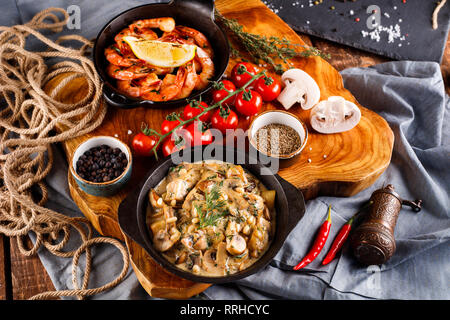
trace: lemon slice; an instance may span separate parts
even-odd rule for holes
[[[162,67],[178,67],[187,63],[195,57],[197,47],[194,45],[180,44],[165,42],[154,40],[143,40],[130,36],[126,36],[122,38],[130,47],[137,58],[141,59],[155,66]]]

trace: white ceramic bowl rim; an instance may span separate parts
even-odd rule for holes
[[[131,155],[129,150],[127,146],[120,140],[110,136],[96,136],[89,139],[79,145],[76,149],[73,156],[72,161],[72,171],[77,177],[77,178],[90,184],[109,184],[114,182],[118,180],[128,171],[131,164]],[[76,173],[76,163],[81,156],[87,151],[92,148],[97,147],[102,145],[106,145],[112,148],[119,148],[126,156],[128,162],[127,166],[120,176],[110,181],[104,182],[94,182],[83,179]]]
[[[308,138],[308,134],[306,126],[295,116],[289,113],[284,111],[271,110],[263,113],[258,116],[254,119],[252,123],[248,134],[249,140],[256,149],[253,137],[258,130],[263,127],[270,124],[281,124],[286,125],[292,128],[299,134],[301,141],[301,146],[291,154],[287,156],[294,156],[301,152],[305,146]],[[282,154],[279,158],[284,158]]]

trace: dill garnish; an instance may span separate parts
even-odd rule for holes
[[[227,30],[232,36],[251,56],[254,63],[259,64],[261,60],[269,64],[273,67],[275,72],[281,74],[286,70],[283,64],[277,61],[282,61],[285,65],[290,65],[289,59],[297,57],[302,57],[319,56],[323,58],[330,58],[330,54],[324,54],[318,48],[291,43],[288,39],[273,36],[268,37],[250,33],[244,31],[242,26],[234,19],[228,19],[226,18],[216,11],[215,14],[216,18]],[[239,51],[230,44],[231,52],[232,57],[239,57]],[[298,52],[297,48],[302,47],[306,49]]]
[[[219,187],[215,184],[210,191],[205,192],[205,206],[201,205],[196,205],[195,207],[198,214],[199,220],[199,228],[203,228],[208,226],[212,226],[216,224],[218,220],[226,215],[228,211],[224,206],[226,205],[226,201],[219,199],[221,195]]]

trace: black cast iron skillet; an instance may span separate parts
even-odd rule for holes
[[[118,33],[136,20],[163,17],[173,17],[177,25],[184,25],[195,29],[203,33],[208,39],[214,51],[214,56],[215,74],[211,81],[216,81],[220,79],[224,73],[227,67],[229,59],[229,43],[226,35],[214,21],[214,0],[173,0],[169,3],[160,4],[160,3],[144,5],[132,8],[118,15],[105,25],[99,33],[96,39],[93,51],[93,58],[95,67],[104,84],[104,96],[108,103],[116,107],[129,109],[139,107],[167,108],[172,107],[178,107],[186,104],[188,99],[198,99],[200,95],[204,94],[210,90],[212,86],[212,82],[204,89],[200,91],[194,91],[188,98],[162,102],[157,102],[129,97],[119,92],[115,87],[115,80],[110,78],[106,73],[106,68],[108,64],[104,54],[105,48],[114,43],[114,38]]]
[[[223,154],[233,155],[224,161],[242,165],[247,170],[254,175],[270,190],[276,190],[276,231],[269,248],[263,256],[247,269],[237,273],[221,277],[205,277],[181,270],[167,260],[157,251],[153,248],[151,231],[146,222],[146,207],[148,203],[148,192],[167,176],[169,168],[174,166],[171,156],[163,159],[152,168],[143,180],[128,196],[120,205],[118,215],[119,224],[123,232],[146,250],[151,257],[160,265],[168,271],[178,276],[195,282],[208,283],[221,283],[233,281],[243,278],[255,273],[267,265],[279,251],[286,238],[303,216],[305,212],[305,203],[302,193],[289,183],[252,158],[246,153],[232,149],[221,147]],[[192,162],[211,159],[218,159],[215,154],[204,155],[200,146],[195,148],[182,150],[179,155],[188,155]],[[194,159],[194,155],[203,154],[203,159]]]

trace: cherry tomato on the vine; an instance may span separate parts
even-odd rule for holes
[[[164,140],[162,147],[162,151],[165,158],[166,157],[173,153],[186,148],[186,144],[183,138],[182,137],[176,138],[178,139],[173,139],[169,137]]]
[[[188,124],[185,130],[188,131],[183,134],[188,145],[192,146],[201,145],[205,145],[209,144],[213,142],[213,137],[211,132],[206,126],[204,122],[198,121],[193,121],[192,123]]]
[[[204,109],[209,107],[205,102],[191,101],[190,103],[185,106],[183,113],[183,119],[186,120],[193,118],[198,115],[202,112],[204,111]],[[211,117],[211,111],[209,111],[204,114],[198,118],[200,121],[205,122],[209,121]]]
[[[257,74],[258,70],[256,66],[248,62],[241,62],[236,64],[233,68],[231,72],[231,79],[234,84],[239,88],[243,86],[249,81],[251,80],[252,76]],[[252,87],[255,83],[254,80],[248,87]]]
[[[132,143],[132,147],[135,153],[135,154],[143,156],[149,156],[153,154],[153,149],[157,143],[159,139],[160,138],[154,135],[147,135],[142,132],[140,132],[133,137]]]
[[[213,114],[211,119],[211,123],[212,127],[219,130],[224,134],[225,134],[227,129],[233,129],[233,130],[237,128],[239,120],[237,114],[229,108],[218,108]]]
[[[235,102],[235,106],[238,112],[242,114],[247,116],[251,116],[257,114],[261,110],[262,106],[262,98],[260,94],[254,90],[250,90],[246,89],[238,94]]]
[[[264,101],[271,101],[278,97],[281,91],[281,85],[279,81],[277,79],[270,76],[262,76],[257,80],[255,85],[254,90],[258,92],[261,96]]]
[[[172,130],[181,123],[180,122],[177,118],[176,119],[175,113],[170,113],[172,114],[167,115],[165,120],[162,122],[161,127],[161,134],[164,135]]]
[[[221,80],[217,85],[212,92],[212,98],[215,104],[216,103],[217,103],[225,98],[232,92],[236,91],[236,87],[233,82],[232,82],[228,80]],[[224,105],[233,105],[235,100],[236,95],[233,95],[222,103]]]

